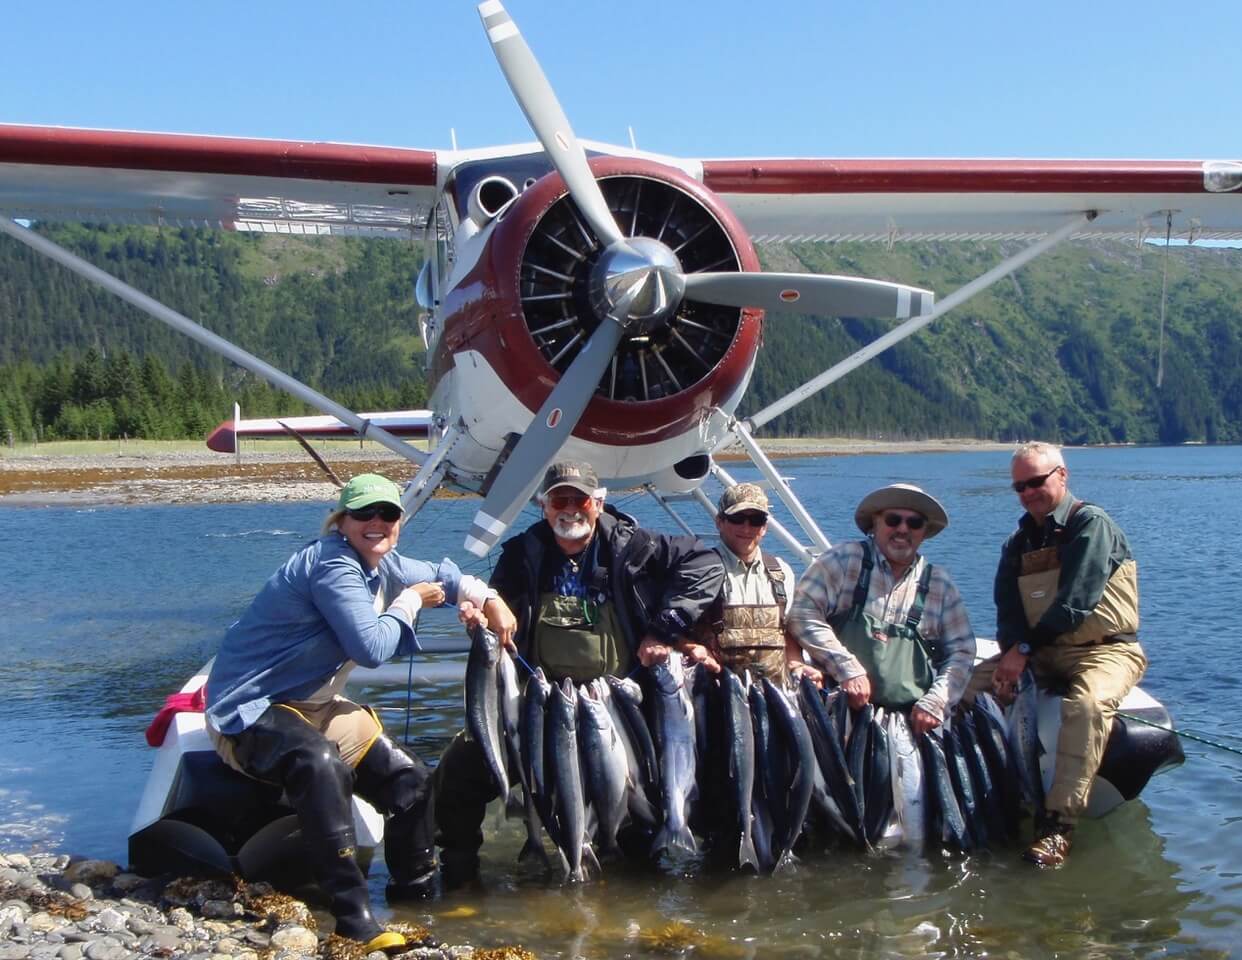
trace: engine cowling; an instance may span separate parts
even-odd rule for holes
[[[601,246],[578,215],[559,175],[551,172],[533,183],[496,219],[484,253],[471,272],[445,299],[445,332],[435,366],[445,370],[460,349],[479,350],[525,408],[536,411],[601,321],[591,296],[590,277]],[[590,442],[612,445],[650,444],[686,432],[715,408],[734,409],[752,370],[761,335],[762,311],[724,307],[684,299],[666,320],[624,339],[572,435]],[[744,229],[718,197],[682,172],[643,159],[595,157],[589,163],[624,235],[655,238],[672,250],[684,271],[758,271],[758,259]]]

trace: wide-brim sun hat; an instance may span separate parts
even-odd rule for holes
[[[401,507],[401,491],[396,483],[379,474],[362,474],[354,477],[340,490],[337,506],[337,510],[355,510],[376,504],[388,503]]]
[[[925,539],[933,537],[948,526],[949,520],[946,510],[936,499],[915,485],[903,483],[896,483],[872,491],[866,495],[857,507],[854,518],[857,526],[864,533],[871,534],[875,513],[890,509],[904,509],[914,511],[925,517],[927,521]]]

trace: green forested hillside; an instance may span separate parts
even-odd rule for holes
[[[1163,386],[1156,386],[1163,249],[1102,243],[1068,246],[1048,254],[769,425],[764,434],[911,437],[962,436],[1007,439],[1035,436],[1067,442],[1242,441],[1242,250],[1174,248],[1170,256]],[[350,405],[368,408],[414,406],[426,400],[423,360],[411,291],[421,251],[403,242],[255,236],[206,231],[60,226],[48,230],[53,238],[204,325]],[[250,415],[302,411],[299,405],[185,338],[10,241],[0,237],[0,436],[166,436],[197,436],[228,415],[235,397]],[[941,298],[1021,247],[1017,244],[896,245],[796,244],[761,248],[765,268],[863,275],[931,287]],[[765,342],[742,413],[756,410],[890,328],[892,321],[829,320],[772,314],[765,323]]]

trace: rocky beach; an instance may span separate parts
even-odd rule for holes
[[[270,885],[237,880],[190,878],[145,878],[125,871],[110,861],[73,858],[64,854],[0,852],[0,960],[128,960],[144,956],[179,960],[361,960],[365,956],[359,943],[322,933],[315,913],[302,901],[275,891]],[[393,923],[413,946],[399,956],[413,960],[526,960],[536,955],[518,946],[481,948],[441,945],[428,928]],[[386,954],[374,953],[371,960],[381,960]]]
[[[246,450],[239,464],[235,456],[185,448],[186,444],[122,444],[103,441],[82,453],[82,444],[71,445],[65,453],[57,443],[0,452],[0,506],[38,505],[269,502],[294,500],[327,502],[334,498],[336,488],[317,464],[302,450]],[[1010,450],[1012,445],[960,439],[912,441],[863,440],[835,438],[781,438],[761,442],[766,453],[775,458],[972,450]],[[401,482],[413,476],[414,466],[379,446],[343,442],[319,445],[319,454],[342,479],[364,471],[382,472]],[[721,460],[742,459],[741,449],[725,452]]]

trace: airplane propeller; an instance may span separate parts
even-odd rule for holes
[[[841,276],[747,272],[685,273],[675,252],[655,238],[623,235],[568,120],[540,66],[500,0],[485,0],[477,8],[500,68],[549,159],[565,183],[571,198],[602,247],[590,270],[589,295],[596,314],[602,319],[582,350],[570,364],[499,471],[475,517],[465,545],[470,552],[482,557],[501,537],[529,499],[541,475],[576,426],[623,338],[650,332],[668,320],[686,299],[726,306],[827,315],[907,317],[931,312],[934,296],[930,291],[888,282]]]
[[[599,239],[606,245],[624,243],[624,238],[588,165],[585,153],[547,79],[529,47],[499,0],[487,0],[477,7],[495,56],[517,101],[551,162],[565,182],[575,203]]]

